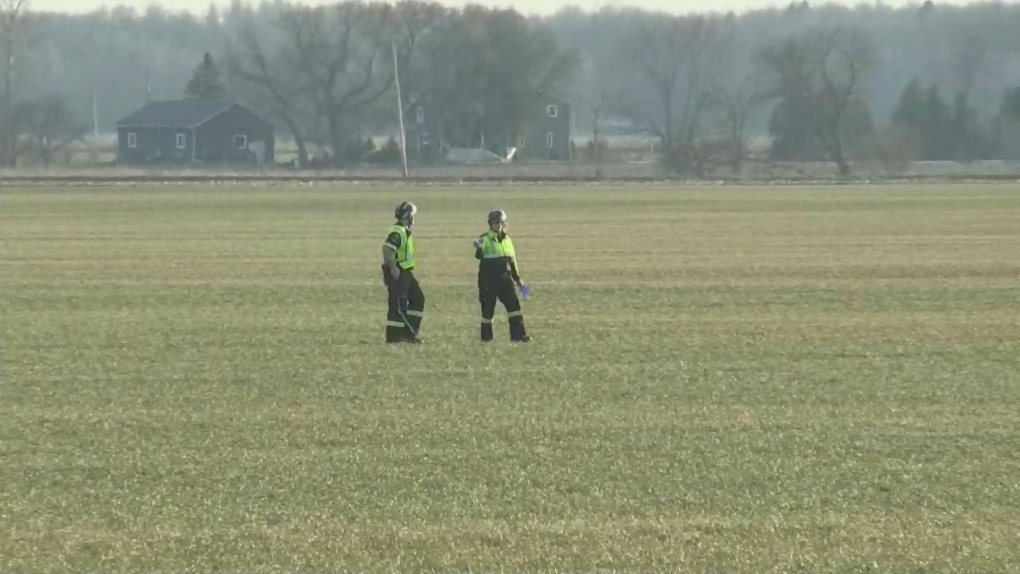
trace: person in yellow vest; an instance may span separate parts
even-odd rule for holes
[[[418,335],[423,317],[425,298],[420,286],[413,273],[416,264],[414,243],[411,230],[417,210],[416,206],[410,202],[402,202],[395,209],[394,215],[397,221],[390,227],[382,248],[383,261],[382,270],[384,283],[388,290],[388,304],[386,334],[386,343],[421,343]]]
[[[475,258],[479,260],[478,286],[482,315],[480,335],[483,342],[493,341],[493,319],[497,301],[503,304],[508,314],[510,340],[516,342],[529,342],[531,338],[526,331],[519,298],[515,286],[525,289],[518,270],[514,248],[511,238],[506,234],[507,214],[502,210],[492,210],[488,215],[489,230],[477,238],[473,243],[476,249]]]

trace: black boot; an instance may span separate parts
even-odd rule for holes
[[[398,327],[394,322],[390,322],[387,326],[385,336],[386,334],[386,343],[393,344],[403,342],[406,328],[402,323]]]
[[[493,339],[493,327],[491,322],[482,322],[480,330],[480,337],[482,342],[491,342]]]
[[[509,319],[510,339],[514,342],[528,342],[532,339],[527,335],[523,319],[521,316],[514,316]]]

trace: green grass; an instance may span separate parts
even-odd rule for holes
[[[3,573],[34,572],[590,571],[781,572],[1008,572],[1020,567],[1020,192],[1004,185],[865,188],[488,189],[157,188],[0,192],[2,341],[2,563]],[[507,210],[524,277],[534,291],[524,313],[535,343],[511,346],[500,308],[495,345],[480,346],[472,239],[484,230],[485,213],[495,205]],[[385,299],[378,266],[379,248],[395,204],[406,197],[420,206],[416,234],[427,304],[422,347],[384,346]]]

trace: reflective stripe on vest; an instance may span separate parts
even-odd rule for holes
[[[504,238],[504,242],[499,242],[497,236],[494,232],[490,231],[482,236],[482,255],[483,259],[488,259],[506,257],[514,258],[514,252],[512,243],[508,238]]]
[[[395,250],[395,257],[398,267],[405,270],[415,267],[414,243],[413,236],[409,236],[405,227],[401,225],[392,225],[389,231],[392,233],[397,233],[401,239],[401,245]]]

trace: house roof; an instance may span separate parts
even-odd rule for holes
[[[174,101],[157,101],[151,102],[135,112],[117,122],[117,127],[152,128],[197,128],[235,105],[234,103],[215,100],[176,100]]]

